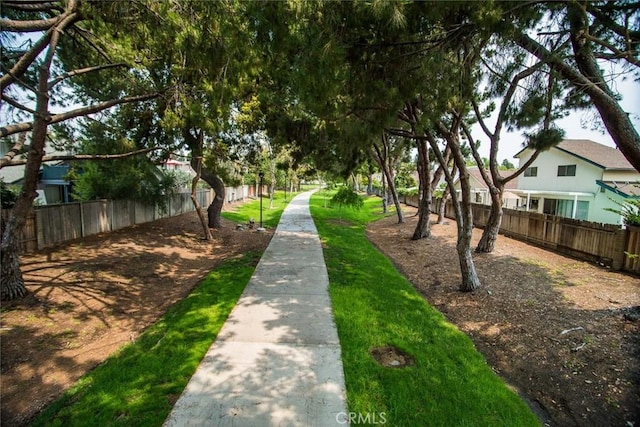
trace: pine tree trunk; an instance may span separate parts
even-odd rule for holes
[[[431,190],[431,183],[430,162],[428,156],[428,149],[426,141],[422,140],[417,142],[418,148],[418,170],[419,176],[420,198],[418,213],[419,218],[411,240],[418,240],[430,236],[430,208],[432,195]]]
[[[491,191],[491,195],[492,203],[489,217],[485,226],[480,240],[475,250],[477,252],[489,253],[493,252],[500,228],[503,213],[502,204],[502,199],[503,189],[497,187],[495,192]]]
[[[460,292],[472,292],[481,286],[474,264],[470,245],[474,226],[471,205],[471,187],[465,159],[460,145],[458,132],[452,132],[440,122],[436,122],[439,133],[446,138],[451,150],[458,172],[460,187],[460,200],[455,192],[453,174],[446,172],[447,182],[450,191],[456,214],[457,232],[457,243],[456,248],[458,255],[461,272]],[[430,143],[442,167],[447,166],[435,142],[431,138]]]
[[[208,219],[208,227],[219,229],[222,227],[221,218],[221,212],[223,207],[226,194],[226,190],[222,179],[210,170],[202,163],[203,149],[203,137],[204,135],[202,130],[198,131],[197,136],[194,136],[189,129],[183,128],[182,133],[185,141],[191,150],[192,156],[190,163],[192,168],[200,174],[202,179],[214,189],[214,199],[207,209]]]
[[[389,156],[385,154],[385,155],[382,154],[378,146],[374,143],[374,148],[378,162],[386,179],[388,189],[391,194],[396,210],[397,215],[398,219],[398,223],[404,223],[404,217],[395,186],[393,173],[391,165],[389,163]],[[387,153],[387,144],[383,135],[383,142],[385,149],[385,153]],[[385,207],[386,210],[386,204]]]
[[[384,172],[382,175],[382,183],[381,181],[382,186],[381,190],[382,192],[381,196],[382,200],[383,214],[386,214],[388,211],[388,202],[387,195],[386,180],[387,182]]]
[[[222,228],[221,217],[221,213],[226,195],[226,190],[223,181],[216,175],[209,172],[207,177],[209,178],[204,180],[213,188],[215,194],[212,202],[207,210],[208,216],[208,227],[218,229]],[[203,179],[205,175],[203,172]]]
[[[389,189],[391,193],[395,207],[396,207],[396,211],[398,219],[398,223],[405,223],[404,216],[400,202],[393,181],[389,181]]]
[[[468,174],[466,169],[459,168],[460,173],[461,195],[462,201],[460,205],[461,217],[457,219],[458,223],[458,238],[456,247],[459,258],[462,280],[459,291],[468,292],[474,291],[479,288],[481,284],[476,271],[472,256],[471,243],[472,235],[474,227],[470,196],[470,187]]]
[[[1,249],[0,260],[0,300],[7,301],[25,296],[27,292],[20,268],[19,255],[19,244],[16,233],[9,233],[3,241]]]
[[[447,186],[443,191],[443,193],[438,206],[438,215],[437,224],[444,224],[446,216],[445,217],[447,199],[449,194],[449,190]]]
[[[459,262],[461,271],[462,281],[459,289],[463,292],[472,292],[479,288],[481,284],[476,271],[472,256],[472,252],[470,247],[472,227],[471,229],[465,230],[464,235],[459,236],[456,247],[459,259]]]
[[[191,165],[195,168],[196,174],[192,181],[192,185],[191,198],[200,221],[203,228],[204,238],[205,240],[209,241],[213,240],[213,237],[206,221],[202,212],[202,210],[197,198],[197,185],[201,176],[202,162],[202,157],[197,157],[192,160]]]
[[[36,99],[36,108],[31,136],[31,145],[27,157],[22,189],[13,209],[0,243],[0,299],[7,300],[23,297],[27,292],[20,268],[19,255],[19,239],[26,222],[27,215],[32,208],[33,202],[37,195],[36,191],[37,187],[39,172],[44,152],[50,115],[48,110],[49,100],[49,91],[48,82],[50,74],[50,70],[60,36],[64,33],[64,25],[60,25],[53,34],[46,55],[38,69],[38,87]],[[75,9],[78,5],[70,2],[69,7]],[[66,25],[71,25],[74,21],[68,21]]]

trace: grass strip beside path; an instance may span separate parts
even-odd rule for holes
[[[541,424],[528,407],[491,369],[468,337],[446,321],[440,312],[433,308],[367,239],[365,233],[366,224],[382,216],[377,212],[381,199],[368,198],[362,210],[342,209],[342,221],[337,208],[326,207],[324,202],[330,193],[313,195],[311,210],[322,241],[330,282],[330,292],[341,345],[349,409],[353,425],[385,424],[389,426],[535,426]],[[369,354],[374,347],[393,346],[414,358],[414,365],[402,368],[383,367]]]
[[[266,228],[275,228],[278,224],[285,207],[289,202],[297,193],[287,193],[286,201],[284,191],[277,191],[274,193],[273,208],[269,209],[270,198],[265,194],[262,203],[263,225]],[[260,219],[260,198],[244,203],[237,207],[234,211],[222,212],[222,217],[237,223],[247,224],[250,219],[255,220],[255,228],[259,227]]]
[[[85,376],[60,399],[48,407],[33,423],[37,426],[106,426],[113,425],[158,426],[162,424],[227,318],[253,273],[259,254],[247,253],[243,257],[229,260],[215,268],[190,295],[170,308],[158,322],[146,330],[135,343],[127,345]]]

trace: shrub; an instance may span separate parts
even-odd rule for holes
[[[341,210],[343,206],[350,207],[357,209],[360,209],[364,203],[362,198],[354,191],[346,186],[342,186],[332,198],[331,201],[332,204],[338,204]]]
[[[612,200],[615,203],[620,206],[620,209],[606,208],[605,210],[616,213],[622,216],[624,224],[630,226],[640,226],[640,199],[630,199],[622,203]]]

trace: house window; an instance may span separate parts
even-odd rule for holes
[[[584,220],[588,220],[589,206],[589,202],[587,201],[578,201],[576,216],[576,219]]]
[[[559,165],[558,168],[557,176],[575,176],[576,174],[576,165]]]
[[[552,215],[556,215],[557,204],[558,200],[556,199],[551,199],[545,198],[544,200],[543,209],[543,213],[545,214]]]
[[[475,194],[475,202],[477,203],[481,203],[483,202],[482,197],[482,193],[478,192],[476,193]]]
[[[526,169],[524,173],[524,177],[537,177],[537,167],[530,167]]]
[[[568,218],[572,218],[573,214],[574,202],[573,200],[559,199],[544,199],[543,212],[545,214],[553,215]],[[576,209],[576,219],[586,220],[588,218],[589,202],[587,201],[578,201]]]

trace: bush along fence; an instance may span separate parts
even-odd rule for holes
[[[183,214],[195,210],[190,193],[179,193],[170,197],[166,205],[166,209],[160,209],[154,206],[145,205],[137,201],[125,200],[101,200],[63,204],[40,206],[35,206],[28,216],[26,225],[23,231],[21,239],[21,251],[25,253],[32,252],[63,242],[100,233],[113,231],[134,225]],[[255,187],[246,185],[226,188],[226,203],[242,200],[255,194]],[[214,191],[210,189],[197,190],[197,198],[200,206],[206,209],[213,199]],[[7,220],[10,214],[10,210],[2,210],[2,219]]]
[[[596,263],[617,270],[640,274],[640,227],[628,226],[624,228],[618,225],[597,223],[532,212],[509,209],[503,209],[503,217],[500,230],[501,234],[564,254],[574,258]],[[483,229],[490,215],[490,206],[481,204],[472,204],[474,226]],[[419,207],[419,195],[399,195],[400,202],[415,207]],[[455,219],[454,209],[450,201],[446,205],[445,215],[451,219]],[[440,200],[434,199],[431,208],[433,213],[437,207]]]

